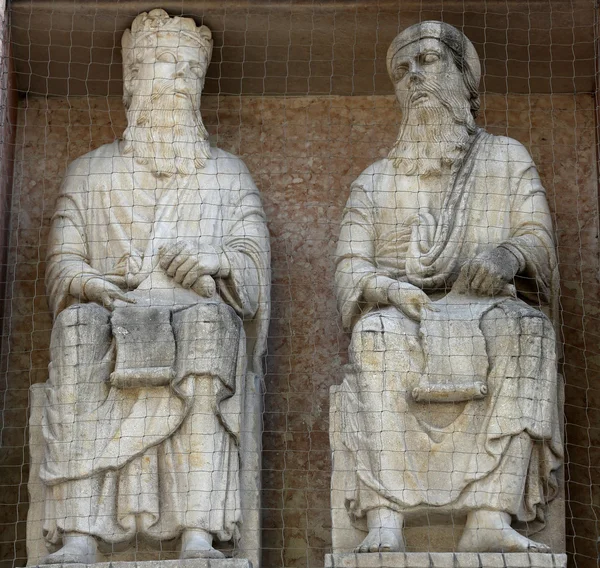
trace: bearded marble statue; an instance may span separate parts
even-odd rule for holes
[[[353,523],[366,522],[366,539],[357,542],[356,552],[405,551],[403,526],[407,519],[426,526],[430,514],[467,519],[456,549],[463,552],[550,552],[550,548],[527,537],[543,525],[546,505],[557,495],[557,473],[563,458],[558,410],[557,345],[553,319],[556,315],[558,274],[552,223],[544,188],[528,151],[516,139],[488,134],[474,123],[479,107],[480,62],[472,44],[460,31],[445,23],[426,21],[407,28],[395,38],[387,54],[388,69],[402,113],[400,132],[389,156],[369,166],[352,185],[343,219],[337,252],[335,286],[344,327],[351,331],[350,360],[339,393],[340,439],[351,464],[345,496],[346,511]]]
[[[244,163],[234,155],[210,146],[200,113],[200,98],[212,49],[211,31],[188,18],[172,17],[157,9],[138,15],[123,36],[124,99],[128,124],[122,138],[78,158],[69,166],[56,207],[48,243],[46,286],[54,321],[51,339],[51,360],[42,427],[45,448],[39,476],[45,487],[44,536],[53,552],[43,563],[95,563],[98,549],[119,550],[139,540],[157,544],[180,538],[180,558],[223,558],[212,541],[237,541],[242,521],[240,458],[247,440],[247,412],[260,413],[260,407],[246,404],[249,386],[259,384],[269,313],[269,239],[259,193]]]

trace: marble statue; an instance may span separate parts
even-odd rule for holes
[[[554,321],[557,306],[558,276],[552,223],[545,193],[533,161],[523,145],[509,137],[490,135],[474,123],[479,107],[480,62],[472,44],[460,31],[445,23],[426,21],[407,28],[392,41],[386,61],[402,113],[400,133],[389,155],[368,167],[353,183],[343,217],[336,258],[335,290],[344,327],[351,332],[350,361],[339,389],[340,439],[352,465],[344,505],[352,523],[366,522],[366,538],[356,543],[356,553],[405,551],[404,521],[427,524],[429,514],[466,519],[457,552],[550,552],[549,547],[528,537],[543,526],[546,505],[557,495],[557,473],[563,458],[558,406],[557,349]]]
[[[270,258],[268,233],[259,193],[244,163],[234,155],[210,146],[200,113],[200,98],[212,49],[211,30],[185,17],[170,17],[160,8],[138,15],[123,36],[124,99],[128,124],[122,138],[76,159],[68,169],[54,213],[48,244],[46,286],[54,321],[51,339],[51,359],[42,426],[45,451],[39,474],[45,488],[44,536],[52,552],[43,563],[96,563],[98,549],[120,550],[143,540],[156,544],[180,538],[180,558],[223,558],[213,542],[237,540],[242,522],[241,470],[245,436],[246,386],[260,376],[269,315]],[[260,417],[261,407],[249,408]]]

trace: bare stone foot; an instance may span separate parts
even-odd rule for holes
[[[355,552],[359,553],[388,552],[400,552],[405,550],[402,534],[390,529],[377,528],[369,531],[369,533],[359,546],[355,548]]]
[[[516,531],[510,526],[510,516],[505,513],[494,511],[476,511],[469,514],[463,533],[457,547],[458,552],[504,552],[508,553],[523,552],[552,553],[550,547],[527,538]]]
[[[180,555],[180,559],[193,559],[204,558],[219,559],[226,558],[224,554],[212,547],[212,534],[201,530],[188,530],[183,533],[182,538],[182,542]]]
[[[53,564],[70,564],[75,563],[92,564],[96,563],[97,551],[97,545],[95,539],[88,535],[63,535],[63,547],[57,551],[47,556],[40,561],[40,564],[46,565]]]
[[[369,531],[367,536],[358,547],[355,548],[355,552],[360,553],[395,552],[401,552],[405,550],[405,545],[402,531],[403,523],[403,517],[400,513],[384,508],[368,511],[367,516],[367,524]]]

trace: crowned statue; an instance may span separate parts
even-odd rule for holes
[[[79,157],[69,166],[54,213],[48,244],[46,283],[50,307],[54,315],[42,425],[44,449],[39,476],[45,491],[43,534],[51,553],[42,561],[47,564],[95,563],[99,550],[122,550],[144,540],[157,547],[169,540],[180,543],[179,558],[223,558],[215,542],[237,541],[243,521],[243,456],[248,438],[248,411],[260,415],[260,406],[248,405],[249,390],[259,384],[269,316],[270,256],[266,222],[258,191],[244,163],[238,157],[211,146],[200,113],[200,99],[212,50],[211,31],[186,17],[171,17],[160,8],[138,15],[122,38],[124,87],[127,127],[122,138]]]

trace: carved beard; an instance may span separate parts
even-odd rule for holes
[[[403,112],[399,135],[388,157],[393,160],[395,168],[405,175],[418,175],[424,177],[440,175],[445,168],[452,166],[464,153],[468,147],[469,139],[476,129],[475,121],[471,113],[470,104],[466,97],[452,89],[443,89],[432,81],[417,84],[407,99]],[[421,106],[413,106],[412,101],[419,92],[426,92],[430,98]]]
[[[192,175],[199,169],[203,168],[207,159],[211,156],[208,134],[203,124],[200,113],[190,97],[173,93],[173,82],[156,82],[152,96],[133,95],[127,112],[128,126],[123,135],[124,143],[123,154],[133,154],[137,163],[146,165],[156,177],[169,177],[175,174]]]

